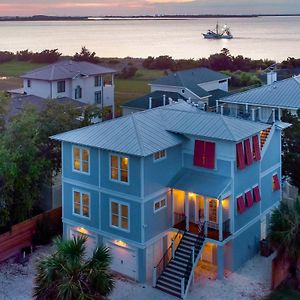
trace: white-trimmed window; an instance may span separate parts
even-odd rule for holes
[[[95,87],[97,87],[101,86],[102,82],[101,76],[100,75],[96,75],[95,78]]]
[[[62,81],[58,81],[57,84],[57,93],[61,93],[65,92],[65,82],[63,79]]]
[[[86,148],[79,147],[77,146],[73,146],[73,170],[76,171],[85,173],[89,173],[89,150]]]
[[[73,214],[83,217],[88,218],[90,218],[90,194],[86,192],[83,192],[75,190],[73,192]]]
[[[160,200],[154,202],[154,212],[156,212],[166,207],[167,205],[166,199],[164,198]]]
[[[111,201],[110,205],[111,217],[111,224],[109,224],[113,227],[116,227],[123,230],[129,231],[129,206],[125,204],[115,201]]]
[[[157,161],[165,158],[166,156],[166,150],[162,150],[160,151],[159,151],[153,154],[153,157],[154,161]]]
[[[124,156],[113,154],[111,154],[110,157],[110,179],[112,180],[128,183],[129,179],[129,158]]]

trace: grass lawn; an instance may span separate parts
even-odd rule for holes
[[[44,65],[40,64],[37,64],[29,62],[25,62],[13,60],[13,61],[8,62],[0,64],[0,76],[15,77],[19,76],[24,73],[30,70]]]
[[[117,106],[121,105],[121,104],[138,97],[146,94],[150,92],[150,86],[147,84],[151,81],[160,77],[164,76],[164,71],[156,70],[139,69],[134,77],[126,80],[122,79],[115,79],[115,97]]]
[[[287,285],[282,285],[269,295],[265,300],[299,300],[300,298],[300,292]]]

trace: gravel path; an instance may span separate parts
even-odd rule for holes
[[[239,271],[232,274],[226,279],[221,281],[210,279],[201,272],[195,274],[196,280],[186,300],[202,299],[201,300],[211,299],[216,300],[237,300],[241,299],[246,300],[259,300],[264,298],[269,292],[272,257],[266,258],[260,256],[256,256],[245,264]],[[35,263],[41,257],[54,251],[52,246],[46,246],[40,248],[32,254],[29,262],[23,265],[14,263],[13,260],[0,264],[0,300],[28,300],[32,299],[32,293],[33,279],[35,272]],[[153,288],[149,285],[136,283],[120,277],[117,277],[116,287],[109,299],[112,300],[133,300],[131,299],[161,300],[176,299]]]

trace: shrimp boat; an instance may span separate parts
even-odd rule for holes
[[[215,30],[216,31],[212,30],[208,30],[208,32],[207,33],[203,33],[203,37],[206,39],[232,39],[233,37],[233,35],[232,35],[229,27],[225,24],[220,30],[219,25],[217,22]]]

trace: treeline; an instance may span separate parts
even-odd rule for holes
[[[0,63],[8,62],[13,60],[22,61],[29,61],[33,63],[53,63],[57,61],[61,57],[62,53],[58,52],[58,49],[53,49],[51,50],[47,49],[40,52],[35,52],[29,51],[28,49],[26,50],[19,51],[15,53],[7,51],[0,51]]]
[[[160,56],[155,58],[151,56],[144,60],[143,66],[148,69],[158,69],[160,70],[169,69],[173,71],[177,71],[199,67],[206,67],[217,71],[226,70],[233,72],[238,70],[245,72],[268,68],[270,65],[275,64],[275,61],[266,59],[262,59],[256,60],[242,56],[243,55],[234,56],[230,54],[229,50],[224,48],[220,53],[212,54],[208,58],[194,59],[182,59],[176,60],[169,56]]]

